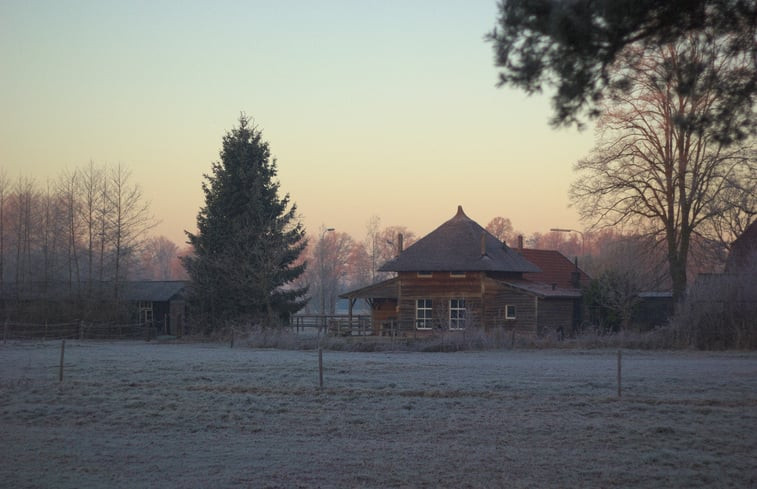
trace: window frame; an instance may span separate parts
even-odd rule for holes
[[[430,278],[433,276],[433,272],[420,272],[420,271],[416,273],[416,276],[419,278]]]
[[[432,330],[433,307],[433,303],[432,299],[428,298],[426,299],[416,299],[415,316],[416,314],[415,327],[419,330]],[[423,310],[423,318],[418,314]],[[423,301],[423,307],[420,306]]]
[[[466,272],[450,272],[449,274],[451,278],[465,278],[466,276]]]
[[[509,304],[505,305],[505,320],[516,320],[517,318],[517,310],[516,305],[512,304]],[[512,310],[512,314],[510,314],[511,309]]]
[[[154,323],[154,301],[138,301],[138,312],[139,320],[141,324],[150,324]]]
[[[449,300],[449,329],[455,331],[464,330],[467,314],[466,300],[463,298],[454,298]],[[454,307],[452,303],[456,303]]]

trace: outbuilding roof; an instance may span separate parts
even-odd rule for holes
[[[377,283],[344,293],[339,296],[340,298],[367,299],[396,299],[398,296],[398,291],[399,283],[398,279],[395,277]]]
[[[126,300],[133,301],[141,301],[164,302],[182,298],[188,283],[187,281],[131,281],[125,283],[123,287],[123,295]]]
[[[81,283],[53,282],[49,283],[41,282],[34,282],[21,284],[9,283],[4,284],[0,295],[0,299],[7,297],[17,300],[28,300],[65,301],[84,293],[88,291],[93,297],[106,298],[112,298],[114,290],[114,283],[109,281],[96,281],[91,284]],[[120,284],[120,290],[121,298],[127,301],[141,301],[164,302],[183,298],[188,281],[127,281]]]
[[[575,299],[581,297],[581,290],[570,287],[562,287],[552,284],[539,283],[528,280],[508,280],[500,282],[512,288],[537,296],[541,298],[550,299],[564,298]]]
[[[559,287],[568,288],[575,288],[576,286],[585,285],[590,281],[590,277],[574,263],[559,251],[521,248],[517,251],[529,261],[537,265],[541,270],[541,272],[525,274],[523,277],[534,282],[539,282],[549,284],[555,284]],[[578,284],[574,283],[573,276],[574,272],[578,272]]]
[[[456,215],[399,254],[396,258],[385,263],[380,269],[381,271],[404,272],[427,272],[440,271],[463,272],[486,271],[509,272],[540,272],[539,268],[503,243],[464,213],[459,205]]]

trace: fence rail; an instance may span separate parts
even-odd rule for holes
[[[136,339],[140,338],[149,339],[156,336],[155,327],[149,324],[139,323],[118,324],[114,323],[97,323],[81,321],[62,323],[29,323],[5,321],[3,325],[3,342],[10,340],[21,340],[40,339],[45,340],[68,339]]]
[[[371,318],[369,315],[354,315],[350,317],[349,315],[317,315],[294,315],[289,325],[297,332],[312,332],[320,334],[326,333],[332,335],[346,336],[359,335],[361,336],[373,334]]]

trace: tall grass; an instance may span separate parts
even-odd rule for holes
[[[539,337],[527,335],[516,335],[504,330],[486,330],[475,327],[470,327],[463,331],[448,331],[423,338],[401,337],[354,336],[350,337],[317,335],[309,336],[298,334],[288,328],[262,328],[258,326],[244,328],[237,325],[234,330],[234,347],[267,348],[293,350],[314,350],[320,348],[333,351],[365,351],[443,352],[532,349],[591,349],[614,348],[643,349],[670,349],[676,347],[676,332],[669,326],[646,332],[624,332],[609,334],[588,333],[574,338],[561,339],[555,335]],[[218,331],[213,341],[231,343],[231,329],[224,331]]]

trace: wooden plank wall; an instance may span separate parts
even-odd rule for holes
[[[466,299],[467,320],[470,325],[480,321],[481,297],[481,274],[477,272],[469,272],[463,277],[452,277],[449,272],[434,272],[431,277],[420,277],[414,272],[404,272],[399,274],[401,285],[398,318],[404,325],[415,325],[416,303],[417,299],[431,299],[433,308],[434,328],[449,329],[449,299]]]
[[[561,327],[564,334],[568,334],[573,331],[573,322],[574,300],[570,299],[549,299],[540,301],[539,308],[537,331],[539,335],[546,334],[551,334],[556,333]]]
[[[431,277],[418,277],[417,273],[404,272],[400,274],[400,295],[397,318],[404,325],[415,325],[416,301],[420,299],[432,299],[434,328],[448,329],[449,323],[449,299],[466,299],[467,319],[468,325],[490,328],[504,328],[509,331],[514,330],[521,334],[537,334],[537,310],[536,299],[531,295],[519,292],[485,276],[478,272],[468,272],[465,277],[453,277],[447,272],[434,272]],[[507,305],[516,305],[516,320],[505,320],[505,309]]]
[[[534,296],[519,292],[508,288],[496,282],[487,285],[485,298],[486,304],[486,317],[485,322],[488,328],[504,327],[507,331],[515,330],[518,334],[536,335],[537,313],[537,304]],[[514,305],[516,309],[516,319],[506,319],[506,305]]]

